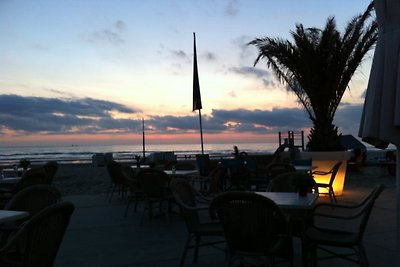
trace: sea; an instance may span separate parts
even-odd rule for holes
[[[129,144],[127,145],[81,145],[59,146],[18,146],[0,147],[0,166],[5,165],[11,165],[18,164],[21,159],[27,159],[34,163],[42,163],[51,160],[55,160],[61,163],[88,163],[92,162],[92,156],[97,153],[112,153],[114,159],[124,161],[134,160],[135,156],[143,156],[143,149],[142,145]],[[233,151],[233,146],[237,145],[240,151],[244,151],[250,154],[258,154],[273,153],[279,145],[276,143],[253,143],[233,144],[225,143],[223,144],[204,144],[204,153],[214,157],[232,155]],[[147,144],[144,151],[146,157],[155,152],[174,152],[178,157],[193,156],[201,153],[201,144]]]
[[[91,163],[93,155],[97,153],[112,153],[114,159],[121,161],[134,161],[135,156],[143,156],[143,149],[142,144],[128,144],[126,145],[81,145],[59,146],[14,146],[0,147],[0,166],[19,164],[20,159],[27,159],[34,163],[40,164],[54,159],[60,163]],[[240,151],[244,151],[250,154],[272,154],[278,147],[278,143],[272,143],[219,143],[217,144],[204,144],[204,153],[210,155],[210,158],[214,158],[232,156],[233,152],[233,146],[237,145]],[[201,153],[201,144],[147,144],[144,152],[146,157],[155,152],[173,152],[179,158],[190,157]],[[367,147],[367,153],[368,159],[373,161],[377,159],[385,156],[385,150],[378,150],[371,147]]]

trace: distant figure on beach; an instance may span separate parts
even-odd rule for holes
[[[237,146],[235,146],[237,145],[233,146],[234,151],[233,154],[235,158],[238,158],[239,156],[239,150]]]
[[[241,153],[236,145],[233,147],[234,151],[233,154],[235,158],[239,158],[246,157],[248,155],[247,152],[243,151]]]

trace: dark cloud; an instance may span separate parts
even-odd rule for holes
[[[209,61],[214,61],[216,60],[216,56],[215,54],[211,52],[206,52],[208,53],[205,53],[204,57]]]
[[[227,5],[225,10],[226,14],[228,14],[230,16],[236,16],[238,14],[239,10],[237,6],[238,5],[238,1],[236,0],[230,0]]]
[[[114,45],[120,45],[125,43],[125,41],[123,37],[122,38],[122,33],[126,27],[126,25],[123,21],[119,20],[113,24],[111,28],[101,29],[103,30],[96,31],[89,35],[86,39],[86,41],[96,43],[100,42],[107,43]]]
[[[212,115],[212,119],[221,124],[231,122],[230,129],[236,129],[240,131],[261,132],[269,132],[274,133],[279,131],[283,131],[306,128],[311,126],[309,121],[305,113],[302,109],[292,108],[276,108],[270,111],[264,110],[247,110],[243,109],[231,110],[213,110]]]
[[[26,97],[15,95],[0,95],[0,135],[9,130],[15,131],[19,134],[45,134],[108,133],[112,132],[123,133],[141,132],[141,120],[116,118],[112,116],[113,112],[128,114],[133,114],[140,111],[113,102],[89,98],[78,99],[68,98],[56,98]],[[202,115],[204,133],[221,133],[226,131],[235,132],[250,132],[258,134],[285,132],[290,130],[299,131],[306,129],[312,126],[305,111],[300,108],[275,108],[271,110],[260,110],[238,109],[232,110],[214,109],[210,115]],[[170,115],[160,116],[153,116],[146,119],[146,126],[148,133],[161,133],[165,134],[197,132],[199,127],[197,114],[191,114],[187,116],[174,116]],[[335,124],[339,126],[342,133],[357,135],[358,127],[361,115],[362,104],[346,104],[340,106],[335,118]]]
[[[347,134],[349,133],[357,136],[359,128],[361,119],[363,104],[344,104],[346,105],[341,105],[335,115],[334,123],[339,126],[340,130],[343,134]]]
[[[3,129],[8,128],[19,132],[34,133],[44,132],[49,133],[84,133],[96,131],[103,131],[118,128],[119,130],[131,128],[132,121],[113,119],[111,113],[115,112],[132,114],[138,111],[119,104],[102,100],[98,100],[90,98],[76,99],[43,98],[39,97],[24,97],[16,95],[0,95],[0,124]]]
[[[243,75],[250,75],[254,76],[258,78],[270,77],[271,75],[269,71],[263,70],[259,68],[253,67],[244,66],[240,67],[231,67],[229,70],[235,73]]]
[[[186,53],[182,50],[172,50],[171,52],[174,57],[182,58],[184,59],[188,59],[188,57]]]

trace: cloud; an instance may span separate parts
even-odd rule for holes
[[[335,115],[334,123],[340,128],[339,130],[344,134],[352,134],[356,136],[358,135],[358,132],[360,124],[363,106],[363,104],[346,104],[340,106]]]
[[[141,132],[141,120],[121,118],[113,114],[125,114],[132,115],[141,111],[113,102],[90,98],[57,98],[27,97],[16,95],[8,95],[2,94],[0,98],[0,136],[11,131],[18,135],[25,134],[65,134],[90,133],[94,134],[101,133],[124,133]],[[233,110],[213,109],[211,114],[202,116],[204,133],[245,132],[261,134],[291,131],[300,131],[311,127],[312,125],[305,111],[300,108],[274,108],[271,110],[251,109],[237,109]],[[146,127],[148,132],[166,134],[198,132],[198,115],[178,116],[166,115],[164,116],[153,116],[146,119]],[[342,133],[357,135],[362,108],[362,104],[347,104],[340,106],[335,118],[335,123]]]
[[[228,14],[228,15],[233,17],[237,15],[239,11],[239,10],[237,6],[238,5],[238,1],[236,0],[230,0],[228,3],[227,7],[226,5],[225,13]]]
[[[133,123],[132,120],[122,120],[113,118],[113,113],[117,113],[134,114],[138,111],[117,103],[89,98],[75,99],[44,98],[38,97],[24,97],[16,95],[0,95],[0,125],[3,130],[8,129],[21,133],[85,133],[114,130],[121,130],[131,128]]]
[[[189,59],[186,53],[182,50],[171,50],[172,55],[175,57],[182,59]]]
[[[107,43],[113,45],[120,45],[125,43],[125,41],[123,37],[122,38],[122,34],[126,27],[126,25],[123,21],[119,20],[113,24],[111,28],[108,28],[93,32],[89,36],[85,38],[87,42],[96,43]]]
[[[230,71],[238,74],[245,75],[250,75],[254,76],[258,78],[270,77],[271,75],[272,74],[268,71],[263,70],[259,68],[253,67],[244,66],[240,67],[233,67],[229,68]]]

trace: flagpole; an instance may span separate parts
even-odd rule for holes
[[[200,129],[201,145],[201,150],[203,156],[204,154],[203,138],[202,124],[201,111],[201,109],[198,110],[199,114],[199,121]]]
[[[143,158],[143,162],[145,162],[145,133],[144,122],[144,118],[142,118],[142,144]]]

